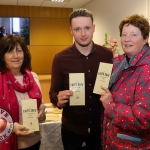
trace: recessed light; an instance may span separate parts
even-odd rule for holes
[[[64,2],[64,0],[50,0],[53,2]]]

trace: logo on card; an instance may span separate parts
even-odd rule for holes
[[[12,118],[10,114],[5,110],[1,108],[0,109],[0,142],[2,142],[9,138],[13,131],[13,127],[14,127]]]

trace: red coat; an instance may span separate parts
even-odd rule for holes
[[[113,102],[112,102],[106,106],[104,113],[103,136],[102,135],[103,143],[103,149],[108,150],[146,150],[150,149],[150,54],[144,59],[141,57],[148,51],[148,47],[140,52],[136,58],[132,62],[128,68],[121,71],[118,75],[111,89],[111,91],[113,98]],[[122,62],[125,57],[125,54],[114,59],[114,66],[113,70],[115,70],[118,65]],[[142,61],[139,62],[140,58]]]

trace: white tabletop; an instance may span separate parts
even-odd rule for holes
[[[47,122],[40,124],[40,130],[42,138],[41,141],[41,145],[40,150],[63,150],[63,147],[61,137],[61,121],[51,121]]]

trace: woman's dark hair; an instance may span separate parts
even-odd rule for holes
[[[130,16],[129,16],[123,19],[120,24],[119,26],[120,36],[122,35],[122,30],[124,26],[124,25],[128,25],[127,26],[131,24],[132,25],[138,28],[139,28],[139,29],[141,32],[144,40],[145,39],[148,37],[149,37],[150,28],[149,24],[148,19],[147,19],[142,15],[135,14]]]
[[[24,60],[20,70],[23,75],[25,73],[24,69],[27,68],[31,71],[31,55],[29,50],[24,40],[21,36],[17,35],[7,35],[5,36],[2,38],[1,37],[0,44],[0,72],[5,73],[6,67],[5,61],[4,60],[4,56],[6,52],[10,52],[11,51],[19,44],[21,47],[23,51],[24,55]]]
[[[92,21],[93,24],[93,13],[92,15],[91,11],[88,10],[83,8],[80,8],[75,10],[70,14],[69,19],[70,24],[71,26],[72,19],[78,17],[90,17]]]

